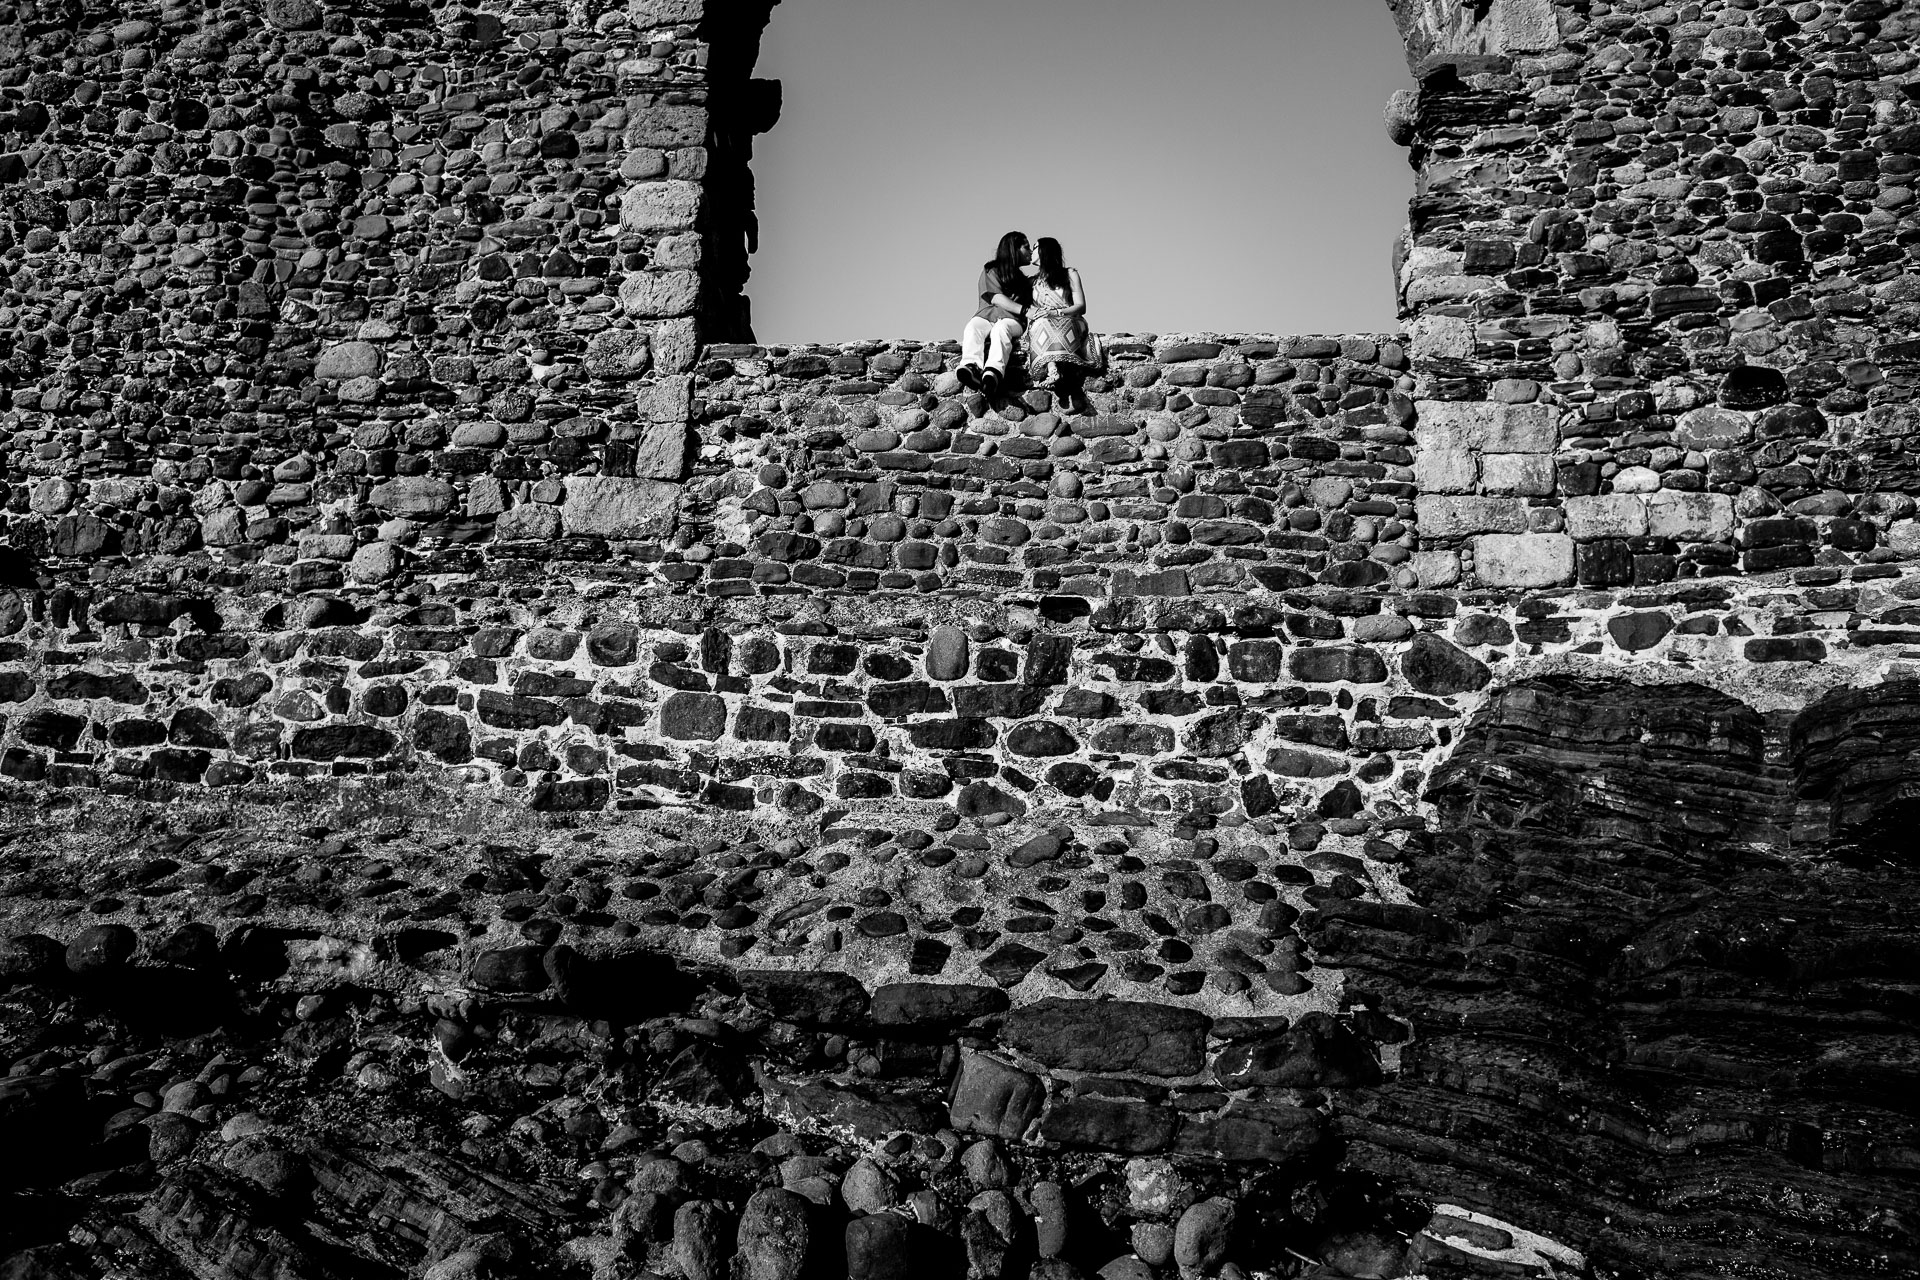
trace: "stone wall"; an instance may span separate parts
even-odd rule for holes
[[[74,31],[15,10],[4,179],[11,194],[5,250],[7,538],[26,575],[173,573],[226,589],[236,567],[289,569],[288,589],[331,585],[338,560],[361,582],[475,569],[481,546],[570,536],[581,553],[640,561],[707,543],[699,519],[674,527],[675,484],[704,471],[689,446],[805,439],[831,410],[766,404],[832,394],[848,422],[955,434],[961,409],[994,429],[1056,430],[944,396],[931,348],[700,356],[701,343],[745,336],[745,250],[753,243],[749,140],[776,117],[779,87],[748,79],[764,10],[703,21],[699,4],[655,3],[609,13],[484,12],[446,21],[330,13],[307,3],[202,16],[161,9]],[[1075,468],[1150,475],[1158,443],[1174,477],[1222,443],[1246,470],[1262,442],[1281,481],[1328,475],[1397,484],[1394,542],[1420,554],[1382,587],[1622,585],[1905,556],[1917,546],[1907,453],[1915,307],[1906,270],[1912,142],[1906,18],[1893,4],[1768,7],[1578,6],[1506,0],[1488,10],[1400,6],[1421,87],[1389,112],[1419,177],[1398,276],[1409,337],[1195,342],[1156,380],[1143,343],[1128,343],[1074,437],[1091,443]],[[992,480],[1019,458],[1017,437],[975,476],[950,458],[929,475]],[[789,479],[844,463],[810,444]],[[1099,441],[1126,426],[1144,458]]]
[[[335,557],[380,581],[422,524],[456,540],[574,472],[665,482],[679,479],[686,409],[662,379],[692,367],[702,340],[744,331],[744,257],[751,229],[750,141],[778,112],[777,86],[747,79],[768,5],[739,7],[703,26],[701,4],[667,0],[604,13],[553,10],[348,12],[298,0],[210,11],[135,5],[79,27],[30,3],[8,9],[0,139],[0,330],[8,334],[0,422],[6,432],[7,538],[14,555],[57,575],[157,571],[228,587],[220,569]],[[653,531],[642,496],[592,518],[638,535]]]
[[[1596,587],[1910,553],[1917,378],[1914,172],[1920,170],[1914,11],[1891,0],[1801,5],[1595,3],[1507,0],[1472,6],[1408,0],[1395,4],[1420,89],[1395,97],[1387,122],[1419,174],[1397,276],[1420,393],[1424,538],[1467,540],[1484,579],[1526,586],[1572,580]]]
[[[701,806],[779,821],[815,820],[822,810],[999,824],[1063,811],[1079,820],[1137,812],[1290,822],[1389,814],[1414,802],[1433,759],[1484,690],[1518,672],[1570,661],[1595,670],[1739,670],[1744,664],[1796,663],[1795,685],[1871,677],[1920,642],[1920,579],[1890,564],[1797,570],[1794,583],[1709,582],[1615,591],[1397,593],[1319,586],[1193,595],[913,597],[899,604],[719,577],[719,599],[635,598],[619,584],[485,585],[385,599],[235,593],[216,601],[144,593],[35,595],[6,618],[2,774],[20,783],[163,795],[190,784],[255,790],[307,778],[417,779],[517,796],[539,809],[586,810]]]
[[[901,1280],[928,1267],[974,1280],[1443,1275],[1857,1277],[1913,1271],[1909,827],[1920,603],[1914,172],[1920,147],[1913,13],[1887,1],[1393,0],[1418,85],[1387,110],[1417,183],[1394,273],[1403,333],[1336,336],[1119,334],[1079,404],[1015,378],[999,401],[961,390],[955,343],[759,346],[743,291],[755,236],[750,159],[781,98],[751,70],[771,3],[376,8],[275,0],[216,8],[0,8],[0,918],[0,1146],[51,1154],[0,1176],[6,1274],[252,1275],[267,1255],[300,1277],[521,1275],[551,1256],[577,1276]]]
[[[249,786],[283,778],[441,770],[566,809],[697,802],[806,815],[831,802],[940,801],[971,817],[1090,796],[1169,796],[1230,784],[1256,818],[1299,776],[1342,777],[1377,752],[1431,747],[1425,698],[1484,686],[1489,636],[1508,654],[1617,649],[1611,600],[1771,600],[1775,590],[1676,574],[1709,569],[1707,537],[1744,540],[1754,565],[1815,559],[1801,538],[1879,542],[1872,518],[1801,516],[1736,521],[1730,496],[1679,489],[1566,497],[1484,493],[1491,486],[1550,478],[1553,419],[1539,404],[1421,401],[1397,341],[1373,338],[1116,341],[1111,375],[1091,384],[1089,411],[1063,412],[1049,391],[1025,388],[998,406],[959,393],[952,351],[937,346],[807,351],[718,345],[690,374],[660,377],[626,400],[669,428],[675,481],[543,468],[515,503],[488,514],[507,472],[566,440],[519,446],[499,423],[485,445],[390,450],[393,478],[324,479],[319,487],[369,495],[357,533],[301,533],[276,556],[223,547],[170,557],[58,556],[42,566],[72,584],[5,596],[8,774],[24,781],[131,788],[145,781]],[[1758,636],[1752,654],[1810,660],[1901,635],[1904,595],[1846,585],[1906,581],[1893,551],[1827,548],[1793,580],[1815,590],[1807,622],[1739,621]],[[1482,585],[1490,577],[1549,590],[1574,566],[1612,557],[1665,591],[1526,596]],[[1336,698],[1349,724],[1275,728]],[[38,481],[31,502],[72,499],[71,481]],[[1820,643],[1773,642],[1774,625],[1825,633]],[[52,524],[54,544],[93,519],[68,510]],[[1878,516],[1896,542],[1907,526],[1888,503]],[[1350,755],[1303,761],[1285,741]],[[1393,766],[1373,763],[1366,781],[1390,792]],[[258,481],[255,498],[314,484]],[[245,510],[223,506],[203,517],[208,530]]]

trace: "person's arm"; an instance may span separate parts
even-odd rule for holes
[[[1024,316],[1026,308],[1004,293],[998,274],[988,269],[982,273],[978,286],[979,296],[984,303]]]
[[[1080,275],[1077,269],[1069,269],[1073,300],[1073,304],[1064,308],[1058,313],[1065,316],[1083,316],[1086,311],[1086,296]]]

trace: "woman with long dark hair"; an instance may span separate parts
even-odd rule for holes
[[[1023,322],[1031,296],[1031,285],[1024,270],[1032,259],[1028,239],[1020,232],[1010,231],[1001,238],[994,261],[984,264],[976,289],[980,309],[968,322],[962,334],[962,362],[956,374],[965,386],[984,391],[990,398],[997,394],[1004,380],[1015,344],[1025,329]]]
[[[1070,401],[1084,377],[1098,371],[1103,361],[1099,343],[1086,324],[1086,293],[1079,272],[1065,265],[1060,243],[1049,236],[1037,240],[1037,272],[1033,280],[1028,320],[1029,372],[1037,386],[1061,389],[1063,399]]]

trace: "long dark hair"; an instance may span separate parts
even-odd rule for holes
[[[994,261],[986,265],[987,269],[993,272],[1001,287],[1001,291],[1025,304],[1031,293],[1030,281],[1023,271],[1022,251],[1029,243],[1025,235],[1017,231],[1009,231],[1000,239]]]
[[[1063,257],[1062,247],[1058,241],[1051,237],[1042,237],[1035,244],[1037,264],[1041,275],[1052,287],[1070,294],[1070,279]]]

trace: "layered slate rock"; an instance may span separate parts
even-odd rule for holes
[[[1912,1029],[1888,1021],[1882,994],[1906,983],[1883,966],[1920,945],[1902,907],[1914,894],[1897,822],[1920,699],[1905,681],[1818,699],[1801,711],[1765,715],[1732,697],[1697,686],[1550,679],[1519,684],[1495,696],[1430,785],[1443,819],[1432,847],[1406,873],[1415,906],[1322,902],[1301,924],[1322,960],[1344,967],[1367,1006],[1411,1021],[1396,1078],[1342,1096],[1340,1127],[1355,1165],[1441,1196],[1552,1218],[1597,1264],[1686,1276],[1722,1274],[1733,1258],[1779,1275],[1869,1275],[1889,1258],[1913,1267],[1912,1245],[1860,1220],[1834,1219],[1811,1199],[1837,1186],[1890,1214],[1913,1211],[1895,1151],[1913,1128],[1908,1106],[1881,1082],[1902,1078]],[[1724,1235],[1729,1211],[1741,1223],[1739,1244]]]

